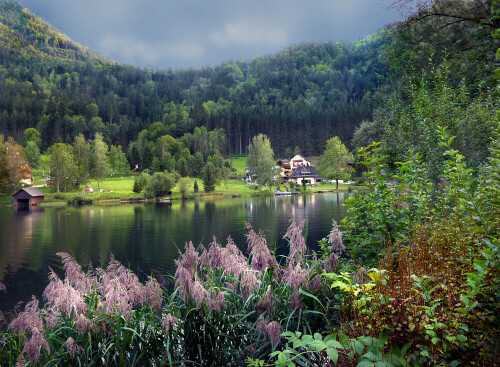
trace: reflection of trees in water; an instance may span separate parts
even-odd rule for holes
[[[5,311],[12,309],[19,300],[26,300],[29,298],[24,296],[22,291],[26,289],[32,290],[34,288],[30,285],[35,277],[40,284],[39,276],[32,271],[37,269],[30,264],[32,259],[30,251],[32,248],[34,235],[43,220],[44,207],[34,207],[32,208],[23,208],[7,209],[10,213],[1,216],[0,225],[1,240],[0,243],[0,280],[7,286],[7,293],[0,292],[0,309]]]
[[[337,195],[333,194],[304,195],[292,196],[282,196],[274,198],[267,198],[259,201],[255,199],[250,202],[248,208],[248,213],[249,221],[252,225],[254,229],[265,229],[264,233],[270,245],[278,244],[278,253],[283,254],[287,253],[287,243],[283,238],[287,228],[290,224],[290,220],[299,221],[305,220],[308,226],[309,238],[308,244],[315,248],[317,241],[331,229],[331,223],[332,217],[338,221],[345,217],[346,212],[342,205],[344,198],[344,193],[339,193],[337,201]]]
[[[45,281],[48,266],[53,267],[57,273],[62,274],[62,265],[55,253],[61,251],[71,253],[84,267],[91,259],[95,267],[107,265],[111,251],[116,258],[144,278],[155,268],[164,274],[173,274],[175,270],[173,261],[178,255],[178,248],[182,249],[186,241],[192,240],[196,247],[202,242],[206,247],[212,240],[212,235],[216,236],[219,242],[225,244],[229,235],[241,249],[246,250],[244,222],[249,221],[255,230],[262,229],[270,247],[280,246],[279,253],[286,253],[286,241],[282,239],[292,215],[296,220],[309,219],[309,244],[320,239],[310,235],[316,231],[326,235],[330,230],[332,216],[339,220],[345,215],[343,208],[338,206],[336,194],[287,197],[212,199],[174,201],[170,204],[148,204],[46,208],[44,215],[18,216],[12,215],[12,208],[0,213],[0,231],[2,238],[0,245],[0,278],[9,273],[32,272],[30,276],[26,275],[24,281],[34,283],[25,288],[41,287],[40,276]],[[339,197],[341,203],[344,198],[342,192]]]
[[[32,208],[15,208],[12,212],[12,216],[8,219],[3,219],[0,223],[0,231],[2,239],[0,242],[0,282],[7,272],[15,272],[26,263],[29,252],[32,245],[34,231],[41,219],[40,214],[44,214],[44,208],[40,207],[34,207]]]

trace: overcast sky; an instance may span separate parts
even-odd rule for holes
[[[402,16],[397,10],[388,8],[393,0],[174,0],[18,0],[22,4],[76,41],[119,62],[139,66],[151,66],[158,69],[214,66],[226,61],[244,59],[248,60],[257,55],[273,54],[292,44],[315,41],[348,41],[361,38],[380,29],[386,24],[401,20]]]

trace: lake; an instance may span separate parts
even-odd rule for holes
[[[195,246],[201,243],[205,246],[212,242],[213,234],[224,245],[229,235],[246,254],[245,222],[249,222],[255,230],[262,230],[270,246],[277,247],[277,254],[287,254],[287,244],[283,237],[292,217],[296,220],[308,220],[308,243],[313,250],[318,248],[317,241],[327,236],[331,229],[332,218],[338,221],[345,217],[346,211],[342,204],[347,193],[290,196],[192,200],[167,203],[124,204],[120,205],[96,206],[37,207],[31,210],[19,210],[9,207],[0,207],[0,280],[7,288],[7,293],[0,292],[0,311],[11,310],[17,302],[29,300],[34,293],[39,299],[48,281],[49,266],[59,274],[63,274],[61,262],[56,253],[61,251],[72,254],[80,264],[87,266],[90,260],[95,267],[106,266],[111,252],[115,258],[131,269],[143,279],[154,269],[165,275],[175,273],[174,259],[178,258],[178,248],[183,249],[186,241],[192,240]]]

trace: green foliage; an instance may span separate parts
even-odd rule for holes
[[[388,157],[380,155],[381,150],[380,143],[375,143],[358,151],[358,162],[367,168],[366,176],[367,180],[366,189],[361,192],[356,192],[344,201],[349,215],[341,221],[346,231],[344,236],[351,250],[351,256],[356,257],[363,256],[365,261],[372,264],[376,261],[376,257],[381,243],[392,242],[403,235],[408,227],[407,216],[408,208],[398,204],[403,203],[403,198],[397,195],[403,187],[391,187],[390,176],[384,167],[384,160]],[[396,184],[392,180],[392,185]]]
[[[90,173],[91,177],[96,179],[98,184],[98,190],[99,188],[99,181],[107,176],[109,172],[108,159],[108,148],[107,144],[103,140],[102,136],[98,131],[91,145],[90,156]]]
[[[84,134],[80,134],[75,137],[73,145],[74,158],[75,164],[76,174],[78,182],[82,184],[86,183],[89,177],[91,160],[91,148],[89,143],[85,139]]]
[[[440,128],[436,133],[444,155],[443,169],[440,175],[441,182],[436,185],[431,184],[424,165],[417,154],[412,161],[399,164],[398,174],[383,173],[384,157],[379,155],[380,147],[378,143],[361,150],[360,161],[368,167],[368,191],[363,195],[358,195],[346,201],[350,215],[344,222],[346,232],[343,237],[349,241],[354,254],[362,257],[365,263],[373,265],[374,261],[369,261],[370,256],[378,256],[379,271],[359,269],[355,274],[344,273],[327,276],[335,287],[345,292],[344,302],[347,312],[351,314],[350,323],[344,329],[351,337],[376,336],[386,332],[392,345],[409,345],[407,362],[412,361],[418,365],[441,363],[456,365],[474,360],[479,365],[489,365],[495,353],[496,336],[498,332],[498,296],[500,268],[498,264],[498,207],[490,193],[496,194],[500,184],[496,177],[498,170],[498,138],[493,139],[491,146],[491,157],[481,171],[478,179],[473,178],[477,174],[465,164],[465,158],[453,147],[454,137],[449,136],[445,128]],[[494,203],[486,203],[484,194]]]
[[[437,143],[439,138],[437,132],[439,127],[446,128],[450,135],[455,136],[452,147],[461,151],[470,166],[477,167],[484,162],[488,154],[489,140],[498,121],[494,111],[498,106],[498,100],[493,99],[489,92],[478,94],[472,98],[464,82],[459,87],[453,87],[450,83],[450,73],[449,64],[445,61],[441,66],[421,75],[419,79],[409,80],[407,99],[396,93],[389,100],[388,115],[385,124],[385,133],[386,152],[390,159],[389,166],[394,167],[395,163],[408,159],[408,152],[412,150],[420,153],[432,178],[436,180],[443,168],[443,150]]]
[[[342,143],[338,137],[332,137],[327,141],[324,153],[319,160],[318,170],[324,178],[330,180],[335,179],[338,186],[338,179],[345,180],[350,179],[350,174],[352,171],[350,165],[353,161],[353,156]]]
[[[40,162],[40,151],[35,141],[28,141],[24,150],[25,151],[26,159],[29,165],[33,168],[38,168],[38,166]]]
[[[22,139],[23,146],[27,147],[28,142],[32,141],[32,142],[36,143],[37,146],[40,146],[42,142],[41,139],[41,135],[39,131],[34,128],[29,128],[24,131],[23,136],[23,141]]]
[[[139,193],[144,189],[151,179],[151,177],[148,173],[144,172],[134,178],[133,191],[135,193]]]
[[[273,186],[276,182],[276,178],[279,174],[277,167],[276,169],[277,163],[274,158],[274,153],[269,138],[262,134],[253,137],[251,144],[249,146],[249,155],[247,159],[247,166],[250,176],[258,185],[265,186]]]
[[[177,181],[177,177],[175,173],[159,172],[155,172],[147,182],[145,186],[145,196],[151,198],[156,197],[160,197],[164,196],[169,195],[172,189],[175,185]]]
[[[181,194],[183,199],[187,197],[187,193],[190,187],[191,180],[189,178],[185,177],[181,177],[178,182],[178,189]]]
[[[122,148],[119,144],[119,146],[112,145],[109,147],[108,158],[108,162],[111,169],[112,174],[119,173],[126,173],[129,169],[129,168],[125,153],[123,153]]]
[[[62,143],[57,143],[48,148],[48,153],[50,156],[50,163],[49,165],[52,178],[53,178],[54,188],[56,192],[62,191],[66,192],[74,188],[77,184],[77,177],[76,166],[74,162],[73,147],[70,145]]]
[[[213,163],[209,162],[204,166],[200,174],[200,178],[203,180],[204,192],[212,192],[215,190],[215,186],[219,183],[221,177],[221,173],[219,168],[215,167]]]

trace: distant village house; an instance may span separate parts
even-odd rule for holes
[[[300,166],[296,168],[288,178],[288,182],[289,181],[293,182],[298,185],[304,185],[302,184],[313,186],[322,181],[319,173],[314,166]]]
[[[295,155],[290,161],[290,168],[293,170],[297,168],[297,167],[306,166],[311,166],[311,162],[306,160],[305,158],[300,155]]]

